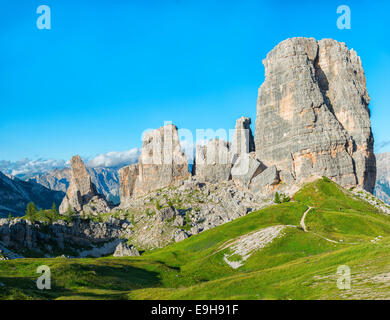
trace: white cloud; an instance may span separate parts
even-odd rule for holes
[[[45,159],[41,159],[31,160],[27,158],[17,161],[13,162],[4,160],[0,161],[0,170],[1,172],[15,176],[20,175],[39,173],[50,171],[57,168],[61,169],[66,167],[66,162],[63,160]]]
[[[138,162],[138,159],[140,155],[140,149],[134,147],[133,149],[126,151],[121,152],[117,151],[110,152],[103,154],[101,154],[92,159],[88,164],[89,167],[115,167],[119,168],[130,164]]]

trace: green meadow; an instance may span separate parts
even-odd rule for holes
[[[327,179],[327,177],[306,185],[294,196],[292,201],[271,206],[164,248],[145,252],[139,257],[127,257],[121,258],[107,257],[95,259],[37,258],[0,261],[0,299],[381,299],[390,298],[390,217]],[[223,259],[230,249],[226,246],[244,236],[265,228],[278,225],[286,225],[282,235],[277,237],[263,248],[253,252],[240,268],[233,269]],[[50,266],[52,281],[50,290],[40,290],[36,288],[37,268],[40,264]],[[351,269],[351,289],[342,290],[337,287],[337,268],[344,265]],[[312,207],[305,218],[306,232],[300,227],[300,221],[308,206]]]

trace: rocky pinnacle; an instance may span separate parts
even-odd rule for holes
[[[279,43],[263,61],[265,68],[265,81],[259,89],[255,137],[256,155],[267,167],[274,165],[279,169],[281,181],[289,184],[302,181],[311,176],[326,176],[345,187],[359,186],[370,192],[374,189],[376,177],[376,164],[373,148],[374,141],[370,123],[369,98],[366,87],[366,81],[360,58],[353,49],[349,50],[345,44],[329,39],[317,41],[312,38],[292,38]]]

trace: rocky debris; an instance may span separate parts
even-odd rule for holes
[[[251,119],[248,117],[242,117],[236,120],[236,124],[231,146],[231,151],[233,155],[237,154],[248,153],[254,152],[255,150],[254,138],[250,127],[251,123]]]
[[[135,256],[140,256],[139,252],[133,245],[129,245],[126,243],[122,241],[116,246],[116,247],[115,251],[113,255],[115,257]]]
[[[235,183],[243,187],[248,188],[253,178],[265,170],[265,166],[257,159],[255,153],[243,153],[238,156],[234,163],[234,165],[231,171],[232,178]]]
[[[132,241],[138,248],[147,249],[162,247],[174,241],[180,241],[186,238],[225,223],[272,204],[272,200],[265,197],[261,194],[254,194],[249,190],[238,186],[232,181],[223,181],[215,184],[201,182],[195,177],[191,177],[186,180],[178,181],[171,186],[154,191],[142,197],[132,199],[125,211],[131,215],[134,222]]]
[[[108,212],[110,208],[103,195],[99,195],[94,184],[93,184],[90,176],[83,162],[79,156],[75,156],[70,159],[71,171],[71,180],[66,194],[60,206],[59,211],[63,215],[69,208],[78,213],[84,211],[84,206],[88,206],[88,210],[94,212]],[[94,204],[98,205],[99,211],[93,210]],[[90,204],[91,200],[94,202]]]
[[[179,180],[188,178],[189,174],[187,160],[185,154],[182,152],[178,135],[177,127],[171,124],[169,124],[144,134],[143,140],[143,144],[138,164],[133,166],[123,168],[120,173],[121,195],[121,205],[125,206],[130,197],[138,197],[146,194],[154,190],[168,186]]]
[[[377,165],[377,180],[375,190],[375,195],[380,199],[386,203],[390,205],[390,153],[382,153],[376,155]]]
[[[38,253],[42,255],[47,254],[50,256],[58,256],[70,251],[72,256],[78,256],[82,247],[87,248],[84,250],[90,250],[94,247],[100,247],[104,244],[123,238],[128,239],[133,233],[131,223],[126,220],[120,220],[111,218],[106,222],[101,223],[75,218],[73,222],[69,224],[64,221],[58,221],[48,225],[41,222],[32,222],[20,219],[14,219],[10,221],[7,219],[0,219],[0,240],[7,249],[23,254],[28,257],[30,252]],[[113,249],[109,254],[114,253],[115,247]]]
[[[97,215],[111,211],[111,207],[107,202],[104,196],[99,194],[90,199],[88,203],[84,205],[82,211],[84,214],[91,215],[91,214],[96,216]]]
[[[230,172],[232,167],[232,163],[231,156],[229,149],[229,144],[223,140],[215,139],[210,141],[205,145],[199,145],[196,147],[195,162],[192,169],[192,174],[200,181],[212,183],[216,183],[222,181],[226,181],[230,179]]]
[[[20,216],[25,215],[25,211],[28,203],[33,201],[39,208],[46,209],[51,208],[54,202],[58,207],[65,193],[50,190],[36,183],[23,181],[13,176],[7,176],[0,172],[0,217],[7,217],[10,213],[14,216]]]
[[[352,193],[359,198],[365,201],[366,201],[378,209],[385,213],[390,214],[390,205],[387,204],[375,196],[365,190],[358,187],[351,190]]]
[[[374,187],[376,171],[369,111],[368,107],[369,99],[366,88],[365,77],[361,62],[355,51],[349,49],[342,43],[328,39],[317,41],[312,38],[292,38],[279,43],[267,56],[263,62],[265,67],[265,81],[260,88],[258,98],[255,141],[257,157],[268,167],[275,165],[280,172],[280,177],[299,182],[312,175],[328,177],[344,187],[360,186],[371,193]]]
[[[229,249],[229,253],[224,253],[224,261],[234,269],[241,267],[248,258],[255,252],[262,249],[267,245],[271,243],[276,238],[281,235],[282,230],[283,230],[288,226],[284,225],[278,225],[274,226],[268,227],[252,233],[250,233],[241,237],[229,244],[221,248],[219,251]],[[228,259],[235,255],[235,259],[233,262]],[[241,257],[241,259],[237,260],[237,256]]]
[[[273,191],[276,186],[280,182],[279,173],[276,167],[277,166],[271,166],[253,178],[251,182],[249,187],[252,192],[257,193],[268,194]]]
[[[139,174],[138,164],[131,164],[133,165],[126,166],[118,170],[120,185],[119,195],[121,200],[121,205],[125,207],[128,205],[128,201],[130,201],[130,198],[133,196],[136,182]]]

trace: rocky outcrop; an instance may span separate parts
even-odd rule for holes
[[[242,117],[238,119],[237,118],[236,123],[235,130],[233,135],[231,147],[231,151],[233,155],[237,154],[248,153],[254,152],[255,150],[254,138],[250,127],[251,123],[251,119],[247,117]]]
[[[167,186],[176,181],[182,179],[187,178],[189,175],[187,159],[181,149],[180,143],[176,126],[169,124],[147,133],[146,133],[143,139],[143,144],[139,161],[138,166],[139,173],[133,193],[137,196],[143,195],[159,188]]]
[[[251,191],[256,192],[254,193],[268,194],[273,191],[280,181],[279,173],[276,167],[277,166],[271,166],[266,169],[262,172],[253,178],[251,182],[249,187]]]
[[[64,221],[58,221],[48,225],[41,222],[34,222],[18,219],[14,219],[10,221],[7,219],[0,219],[0,241],[8,248],[20,253],[24,256],[28,257],[37,253],[42,255],[57,256],[63,254],[70,254],[77,257],[94,256],[102,255],[111,254],[115,251],[116,246],[119,242],[118,239],[123,238],[127,239],[132,235],[131,222],[124,220],[110,219],[109,221],[100,223],[88,220],[76,219],[71,223],[67,223]],[[112,247],[114,241],[118,242]],[[99,250],[95,248],[104,248]]]
[[[138,164],[133,164],[122,168],[118,170],[120,185],[119,195],[120,197],[122,206],[127,206],[132,196],[133,196],[136,183],[139,173]]]
[[[179,180],[184,179],[189,177],[189,173],[187,160],[185,154],[182,152],[178,135],[177,127],[171,124],[169,124],[155,130],[147,132],[143,138],[143,144],[138,164],[128,166],[120,169],[120,185],[121,205],[125,205],[129,202],[131,198],[139,197],[159,188],[165,187]]]
[[[265,168],[261,162],[257,159],[254,153],[254,141],[252,132],[250,127],[251,119],[247,117],[242,117],[237,120],[231,144],[219,139],[210,140],[206,145],[199,145],[196,147],[195,160],[192,169],[192,173],[199,181],[215,183],[232,179],[241,186],[248,188],[251,179],[258,174]]]
[[[382,153],[376,155],[377,163],[377,180],[375,190],[375,195],[379,198],[386,203],[390,205],[390,153]]]
[[[265,166],[256,158],[256,154],[252,152],[253,153],[243,153],[239,155],[235,161],[231,172],[233,181],[237,184],[243,187],[248,188],[252,180],[265,169]]]
[[[210,141],[205,145],[198,145],[196,148],[195,159],[194,164],[192,170],[192,174],[200,181],[205,182],[216,183],[221,181],[225,181],[229,180],[231,175],[232,161],[228,143],[222,140],[216,139]]]
[[[132,237],[132,243],[141,249],[150,249],[165,246],[170,243],[180,241],[199,233],[235,219],[273,203],[273,199],[267,199],[261,192],[253,193],[249,189],[240,187],[231,180],[223,181],[213,184],[200,181],[194,176],[186,180],[180,180],[169,187],[153,191],[146,195],[133,199],[129,205],[128,211],[134,213],[133,217],[134,225]]]
[[[113,255],[115,257],[136,256],[140,256],[139,252],[133,245],[129,245],[126,243],[121,241],[116,247],[115,251]]]
[[[110,210],[110,208],[103,195],[98,194],[95,186],[92,182],[91,178],[83,162],[79,156],[75,156],[70,159],[71,171],[71,180],[66,194],[60,206],[59,211],[62,215],[64,213],[69,209],[78,212],[84,211],[84,206],[88,206],[89,210],[95,213],[102,212],[106,212]],[[92,210],[92,207],[95,208],[94,204],[98,204],[99,206],[98,210]]]
[[[375,183],[376,170],[373,149],[373,137],[370,124],[369,97],[366,88],[365,77],[360,59],[354,50],[348,50],[344,43],[328,39],[317,41],[311,38],[292,38],[279,43],[267,56],[263,62],[265,67],[265,81],[259,90],[257,109],[255,144],[258,158],[268,167],[275,165],[279,171],[282,181],[293,183],[300,182],[311,176],[326,176],[345,187],[359,186],[372,193]]]

